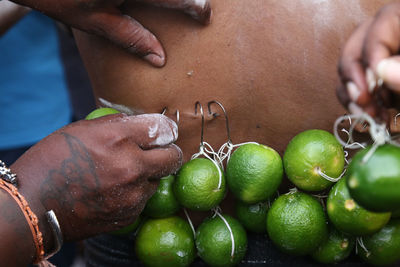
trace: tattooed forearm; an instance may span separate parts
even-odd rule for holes
[[[77,216],[88,216],[92,214],[100,213],[104,204],[100,199],[93,199],[99,187],[99,180],[96,171],[96,166],[85,144],[76,137],[66,133],[61,133],[65,140],[69,151],[69,157],[62,161],[61,166],[48,172],[48,175],[41,185],[41,201],[45,207],[56,205],[63,210],[70,211]]]

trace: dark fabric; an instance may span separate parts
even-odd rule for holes
[[[134,234],[124,237],[109,235],[100,235],[85,241],[85,260],[88,267],[121,267],[136,266],[141,267],[143,266],[134,255]],[[248,234],[248,248],[246,256],[239,266],[243,267],[262,266],[278,266],[285,267],[290,266],[313,267],[322,267],[328,265],[318,264],[308,257],[296,257],[290,256],[279,251],[271,242],[266,235]],[[357,267],[366,266],[355,255],[351,255],[347,260],[334,266],[347,267]],[[196,267],[208,266],[198,258],[191,266]]]

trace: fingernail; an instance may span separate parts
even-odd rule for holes
[[[166,57],[151,53],[147,55],[142,58],[154,66],[159,67],[161,67],[165,65],[165,58]]]
[[[354,82],[348,82],[346,85],[347,91],[350,97],[353,102],[357,102],[358,99],[360,95],[360,92],[358,88]]]
[[[348,110],[349,110],[351,114],[358,115],[360,115],[364,113],[362,109],[356,104],[352,102],[348,105]]]
[[[399,80],[400,66],[400,62],[396,60],[392,59],[383,59],[378,63],[377,68],[377,73],[379,77],[383,79],[383,81],[394,81]]]
[[[369,67],[366,71],[366,78],[368,86],[368,89],[369,93],[372,93],[376,86],[376,78],[374,73]]]

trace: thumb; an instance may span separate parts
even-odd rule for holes
[[[381,60],[377,65],[376,71],[380,79],[381,78],[382,79],[386,86],[390,88],[396,92],[396,93],[400,93],[400,56],[394,56]]]
[[[97,25],[93,32],[108,39],[114,43],[125,49],[129,52],[137,55],[141,57],[152,65],[158,67],[164,66],[165,62],[165,53],[161,44],[155,36],[134,19],[128,15],[124,15],[117,9],[112,13],[99,13],[92,17],[93,25]]]

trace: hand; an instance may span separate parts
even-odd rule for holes
[[[40,11],[47,15],[63,22],[68,25],[106,38],[130,52],[136,54],[153,65],[160,67],[165,64],[165,53],[158,39],[133,18],[126,15],[122,14],[119,8],[126,0],[64,0],[60,1],[48,0],[11,0],[17,3],[31,7]],[[211,16],[211,8],[209,0],[130,0],[133,1],[147,3],[147,4],[181,10],[194,18],[204,24],[209,24]]]
[[[29,150],[10,167],[17,174],[21,193],[25,197],[35,213],[42,219],[45,212],[52,209],[58,218],[65,240],[79,240],[99,233],[108,232],[129,224],[133,222],[141,212],[146,202],[156,190],[160,178],[175,172],[180,167],[182,159],[181,150],[173,144],[177,137],[177,126],[173,121],[162,115],[155,114],[149,115],[130,116],[119,114],[115,114],[88,121],[79,121],[63,128],[50,135]]]
[[[338,87],[337,94],[341,103],[353,113],[358,113],[364,111],[377,118],[388,120],[387,108],[391,107],[395,107],[400,104],[397,100],[400,92],[400,58],[399,54],[400,42],[400,2],[395,2],[385,6],[378,12],[376,16],[358,27],[348,40],[344,47],[339,63],[339,73],[341,80],[341,85]],[[383,86],[376,85],[380,79],[384,82]]]

